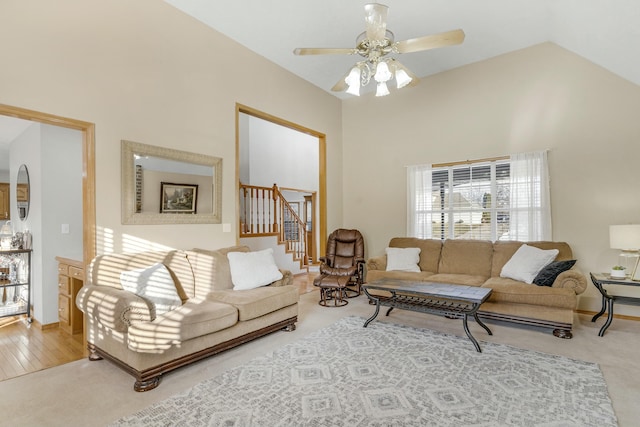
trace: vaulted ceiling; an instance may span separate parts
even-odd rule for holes
[[[398,59],[419,77],[426,76],[544,42],[550,41],[587,59],[640,86],[640,0],[379,0],[389,6],[388,29],[394,32],[397,41],[460,28],[467,36],[461,45],[401,55]],[[340,0],[164,0],[170,4],[264,57],[341,99],[351,96],[329,90],[361,57],[346,55],[295,56],[292,51],[298,47],[354,47],[357,35],[364,31],[364,4],[368,1]],[[0,147],[24,130],[25,124],[0,116]]]
[[[464,30],[466,38],[462,45],[401,55],[397,58],[420,78],[426,76],[544,42],[550,41],[587,59],[640,86],[640,0],[630,0],[381,0],[389,9],[387,28],[393,32],[397,41],[460,28]],[[355,47],[355,39],[364,29],[364,5],[367,1],[325,0],[321,1],[281,0],[262,1],[256,0],[164,0],[172,5],[291,72],[327,91],[359,60],[360,56],[344,55],[296,56],[291,52],[298,47]],[[342,99],[351,95],[333,93]]]

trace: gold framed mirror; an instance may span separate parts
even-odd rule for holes
[[[217,224],[221,222],[222,162],[221,158],[123,140],[121,140],[122,224]]]

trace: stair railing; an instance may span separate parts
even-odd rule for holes
[[[279,225],[280,219],[278,218],[280,193],[275,183],[273,187],[265,187],[246,185],[240,183],[240,237],[253,237],[269,235],[278,235]]]
[[[301,268],[309,265],[309,258],[307,252],[307,240],[306,225],[292,207],[279,190],[276,184],[271,187],[266,187],[247,185],[240,183],[240,237],[278,236],[278,244],[284,244],[286,252],[293,254],[293,259],[301,262]]]

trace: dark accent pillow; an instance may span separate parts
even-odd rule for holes
[[[533,283],[539,286],[552,286],[555,280],[559,274],[569,269],[574,266],[577,260],[567,260],[561,261],[552,262],[543,268],[537,275],[534,279]]]

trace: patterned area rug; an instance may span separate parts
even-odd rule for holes
[[[116,422],[115,426],[336,426],[536,426],[555,427],[616,426],[617,422],[601,371],[596,364],[490,343],[482,343],[483,353],[477,353],[468,339],[416,328],[376,321],[363,329],[364,318],[347,317],[298,341],[199,384],[187,391]]]

